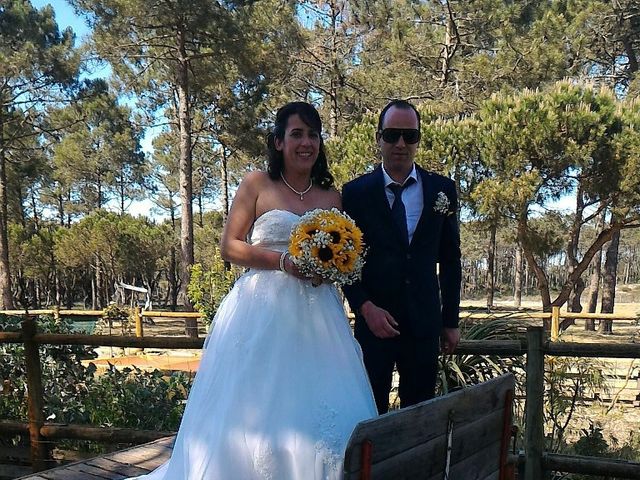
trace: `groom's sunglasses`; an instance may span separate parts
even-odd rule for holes
[[[380,133],[381,137],[386,143],[395,144],[399,140],[401,136],[406,144],[414,144],[419,142],[420,136],[420,131],[416,129],[384,128]]]

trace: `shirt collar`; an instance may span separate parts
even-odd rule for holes
[[[381,165],[382,169],[385,187],[387,187],[392,184],[396,184],[397,182],[393,180],[387,172],[383,165]],[[412,166],[412,170],[405,180],[402,185],[406,183],[409,178],[413,178],[418,183],[418,177],[415,162]]]

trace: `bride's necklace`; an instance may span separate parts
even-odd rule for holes
[[[314,179],[310,178],[310,182],[308,187],[304,190],[303,191],[299,191],[292,187],[287,181],[282,173],[283,172],[280,172],[280,176],[285,185],[292,191],[300,197],[300,201],[304,201],[304,195],[309,192],[313,185],[313,180]]]

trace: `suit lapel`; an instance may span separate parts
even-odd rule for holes
[[[380,163],[372,173],[371,181],[372,197],[374,211],[380,212],[380,221],[387,226],[389,230],[394,231],[393,235],[395,235],[400,242],[406,242],[403,238],[391,215],[391,208],[387,199],[382,168]]]
[[[423,209],[414,233],[411,243],[414,243],[415,240],[420,237],[428,224],[432,211],[432,207],[435,203],[435,196],[436,194],[430,173],[416,165],[416,169],[422,180],[423,200]]]

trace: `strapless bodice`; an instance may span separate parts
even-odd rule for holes
[[[272,250],[279,251],[283,251],[287,249],[292,228],[299,220],[300,216],[293,212],[286,210],[274,209],[266,212],[256,219],[249,237],[249,243],[258,246]]]

